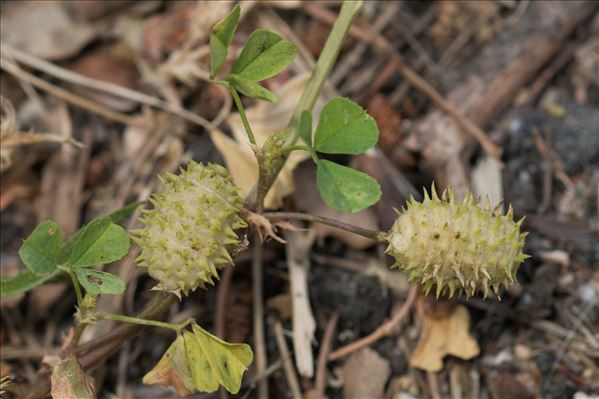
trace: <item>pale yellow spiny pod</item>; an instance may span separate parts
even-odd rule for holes
[[[152,198],[153,209],[143,210],[142,228],[132,232],[133,240],[141,246],[141,253],[137,260],[142,267],[146,267],[150,276],[159,281],[158,289],[184,295],[206,284],[213,284],[213,278],[218,279],[218,270],[233,262],[230,253],[241,243],[235,230],[248,226],[239,215],[244,203],[226,168],[216,164],[201,164],[191,161],[185,169],[181,169],[179,175],[168,174],[162,179],[163,191]]]
[[[399,268],[409,274],[410,281],[422,284],[427,294],[434,286],[437,297],[441,294],[453,295],[463,293],[468,297],[481,290],[486,297],[491,287],[497,295],[501,284],[507,285],[514,281],[519,264],[530,256],[523,254],[524,240],[527,234],[520,232],[522,221],[514,222],[511,205],[505,215],[500,212],[499,206],[492,208],[487,200],[485,204],[468,194],[463,202],[457,201],[452,190],[446,190],[439,199],[433,184],[430,197],[425,190],[424,200],[420,203],[411,198],[406,207],[399,214],[394,224],[385,237],[389,244],[386,252],[396,258],[396,263],[392,266]]]

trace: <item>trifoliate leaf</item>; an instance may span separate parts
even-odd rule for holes
[[[380,186],[376,180],[364,173],[348,167],[343,166],[327,160],[319,160],[317,163],[317,184],[321,195],[326,204],[331,207],[346,212],[355,212],[371,206],[378,201],[381,195],[381,191]]]
[[[113,223],[110,217],[102,217],[96,219],[86,226],[84,231],[75,243],[68,260],[68,264],[76,268],[110,263],[123,257],[128,251],[130,242],[127,232],[121,227]]]
[[[361,153],[369,149],[377,142],[379,132],[375,121],[366,111],[357,104],[346,98],[339,97],[328,102],[324,107],[320,115],[318,124],[315,134],[315,142],[314,146],[316,151],[331,154],[356,154]]]
[[[237,75],[239,78],[257,82],[273,76],[279,73],[292,61],[296,54],[296,47],[291,43],[285,40],[279,35],[267,29],[259,29],[252,33],[244,45],[243,49],[239,57],[232,67],[231,73]]]
[[[106,272],[85,268],[78,268],[74,270],[77,278],[86,291],[87,292],[93,295],[107,294],[112,295],[116,295],[125,291],[125,283],[117,276]]]
[[[210,35],[210,46],[211,78],[213,78],[217,75],[225,61],[228,53],[228,48],[232,40],[238,25],[240,17],[240,7],[238,3],[228,15],[214,26]]]
[[[47,220],[38,225],[22,245],[19,251],[19,256],[27,268],[36,275],[43,275],[54,272],[58,264],[58,260],[62,239],[62,232],[60,226],[51,220]]]
[[[214,336],[201,328],[196,324],[192,324],[192,332],[187,331],[180,335],[170,347],[153,370],[144,377],[143,382],[147,384],[165,384],[174,386],[179,395],[188,395],[195,391],[206,392],[215,392],[221,384],[229,392],[235,394],[239,391],[243,374],[253,359],[253,354],[250,347],[245,344],[230,344]]]

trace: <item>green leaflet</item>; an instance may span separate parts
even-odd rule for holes
[[[246,42],[239,57],[234,64],[232,68],[231,73],[242,79],[257,82],[266,79],[275,75],[282,71],[294,58],[296,54],[296,47],[291,43],[285,40],[279,35],[267,29],[259,29],[252,33]]]
[[[225,61],[228,53],[228,49],[238,26],[240,15],[240,7],[238,3],[226,17],[215,25],[212,30],[210,36],[210,50],[211,72],[211,78],[213,78],[217,75]]]
[[[322,197],[327,205],[339,210],[347,212],[355,212],[361,210],[370,206],[377,202],[381,195],[381,191],[380,186],[376,180],[364,173],[335,163],[327,160],[318,160],[317,165],[317,184]]]
[[[46,220],[37,226],[27,239],[23,243],[19,251],[19,256],[28,269],[36,275],[43,275],[54,272],[58,264],[58,260],[60,249],[62,242],[62,230],[58,224],[50,220]]]
[[[127,252],[129,248],[129,237],[123,228],[113,223],[110,217],[102,217],[94,220],[88,225],[75,243],[68,259],[68,264],[75,268],[91,266],[110,263],[123,257]]]
[[[375,121],[366,111],[357,104],[346,98],[340,97],[327,102],[320,115],[319,122],[316,130],[314,147],[316,151],[331,154],[356,154],[364,152],[376,144],[379,132]]]
[[[78,268],[74,271],[80,283],[89,294],[96,295],[105,294],[116,295],[125,291],[125,284],[118,276],[105,272],[87,268]]]

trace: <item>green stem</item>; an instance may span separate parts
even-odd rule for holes
[[[255,145],[257,144],[252,130],[246,115],[245,110],[238,93],[233,86],[228,86],[234,101],[237,107],[243,124],[251,144]]]
[[[282,148],[279,152],[282,154],[289,153],[293,151],[299,150],[304,151],[310,152],[310,150],[307,146],[299,145],[293,145],[295,146],[290,146]]]
[[[156,327],[170,329],[174,330],[178,332],[182,329],[186,327],[192,320],[190,319],[178,324],[145,319],[131,316],[127,316],[115,314],[101,313],[97,316],[101,319],[116,321],[125,323]]]
[[[385,241],[384,236],[385,232],[370,230],[336,220],[320,216],[308,214],[292,212],[267,212],[260,215],[266,218],[273,220],[278,220],[282,219],[291,220],[300,220],[328,225],[343,230],[348,231],[355,234],[381,242]]]
[[[68,273],[71,278],[76,294],[77,302],[77,303],[79,307],[81,307],[83,300],[83,298],[81,288],[78,280],[73,270],[69,270]]]
[[[335,62],[347,33],[355,17],[360,11],[363,6],[364,1],[345,1],[342,6],[338,17],[333,26],[310,78],[295,109],[294,113],[287,127],[292,131],[285,145],[294,145],[299,136],[298,128],[300,117],[303,111],[312,111],[324,83],[328,77]]]
[[[347,33],[355,17],[359,12],[363,6],[364,2],[360,0],[358,1],[345,1],[342,6],[338,17],[330,32],[309,80],[295,109],[292,117],[288,124],[287,129],[290,132],[284,144],[284,147],[294,146],[299,137],[299,131],[298,127],[301,115],[305,110],[311,112],[321,91],[323,85],[328,77],[335,62]],[[286,159],[284,157],[281,161],[274,164],[271,170],[268,171],[268,177],[259,180],[257,185],[251,191],[251,196],[256,195],[253,197],[254,207],[258,212],[262,207],[262,202],[277,176],[283,167]],[[316,162],[314,154],[311,155]]]

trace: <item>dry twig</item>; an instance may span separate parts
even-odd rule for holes
[[[398,312],[389,320],[380,326],[371,334],[355,342],[338,349],[330,354],[327,359],[330,361],[334,361],[344,357],[356,351],[373,343],[386,336],[393,334],[398,325],[406,318],[416,299],[418,292],[418,288],[415,287],[411,289],[406,300]]]

